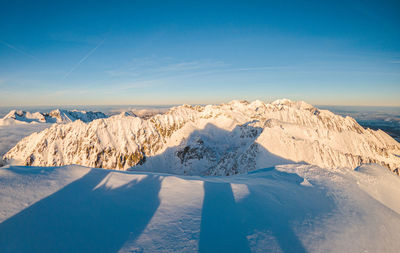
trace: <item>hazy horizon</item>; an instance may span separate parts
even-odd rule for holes
[[[89,107],[97,108],[95,107],[103,108],[116,107],[121,108],[125,107],[126,108],[132,107],[139,108],[164,108],[183,105],[183,104],[196,105],[204,106],[209,104],[216,105],[227,103],[235,100],[251,102],[256,100],[233,99],[232,100],[213,103],[186,103],[164,104],[51,104],[47,105],[43,104],[33,105],[0,105],[0,108],[14,109],[29,108],[43,108],[70,109],[91,108]],[[318,104],[308,103],[321,109],[330,108],[347,108],[349,109],[353,107],[356,108],[391,108],[396,109],[400,108],[400,105],[396,105],[392,106],[388,105],[362,105],[340,104],[335,104],[331,105],[327,104]],[[266,101],[258,99],[259,100],[268,103],[275,101],[276,100],[270,100]],[[303,100],[292,100],[295,101],[302,101],[309,103]]]

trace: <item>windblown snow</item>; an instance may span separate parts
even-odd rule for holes
[[[363,128],[353,118],[338,116],[327,110],[320,110],[302,101],[298,102],[282,99],[271,103],[236,101],[219,105],[193,106],[185,105],[173,108],[163,115],[159,114],[146,119],[127,114],[122,114],[89,122],[76,121],[66,124],[55,124],[49,128],[26,137],[4,155],[4,159],[20,161],[23,165],[42,166],[59,166],[71,164],[110,169],[162,172],[184,175],[231,175],[282,164],[295,163],[305,163],[325,168],[336,168],[340,167],[353,168],[365,163],[378,163],[398,173],[400,165],[400,144],[384,132]]]
[[[0,169],[0,253],[28,252],[220,252],[398,252],[400,245],[398,238],[400,231],[400,177],[378,165],[363,165],[355,170],[343,169],[329,170],[310,165],[291,164],[267,168],[244,174],[226,177],[177,176],[155,173],[124,172],[75,166],[53,167],[4,167]]]

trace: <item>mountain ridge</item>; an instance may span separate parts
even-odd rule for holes
[[[193,175],[230,175],[290,162],[295,163],[302,162],[326,168],[343,167],[354,168],[365,163],[378,163],[397,173],[400,166],[400,144],[381,130],[375,131],[361,127],[353,118],[336,115],[326,110],[320,110],[303,101],[296,102],[286,99],[280,99],[268,104],[258,100],[251,102],[235,100],[225,104],[200,106],[185,105],[174,107],[164,114],[158,114],[146,119],[126,114],[122,114],[86,123],[79,121],[61,125],[57,124],[39,133],[35,133],[21,140],[17,145],[4,155],[4,159],[21,161],[24,165],[47,166],[59,166],[69,164],[76,164],[92,167],[126,170],[140,170]]]
[[[107,118],[107,115],[101,112],[86,111],[72,110],[56,109],[49,112],[36,112],[32,113],[27,111],[19,110],[12,110],[0,120],[0,125],[24,124],[29,123],[68,123],[72,122],[76,120],[80,120],[84,122],[89,122],[101,118]]]

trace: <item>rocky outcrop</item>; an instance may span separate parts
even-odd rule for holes
[[[69,164],[77,164],[86,166],[125,170],[130,169],[194,175],[230,175],[284,163],[303,162],[326,168],[346,167],[354,168],[364,163],[379,163],[395,172],[400,166],[400,144],[382,131],[375,131],[363,128],[352,118],[339,116],[325,110],[320,110],[304,102],[295,102],[284,99],[270,103],[239,101],[218,105],[196,106],[184,105],[170,109],[167,113],[153,116],[146,119],[127,114],[122,114],[107,118],[94,120],[88,124],[78,121],[62,125],[57,124],[39,133],[35,133],[22,140],[3,157],[7,160],[17,160],[27,165],[44,166],[57,166]]]

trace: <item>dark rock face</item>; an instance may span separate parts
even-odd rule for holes
[[[125,114],[92,121],[86,124],[79,120],[66,124],[56,124],[40,133],[36,133],[22,140],[3,157],[9,160],[13,159],[24,161],[26,165],[45,166],[57,166],[69,164],[76,164],[92,167],[125,170],[139,167],[148,170],[155,168],[168,168],[167,172],[181,174],[227,175],[241,173],[263,167],[265,163],[257,161],[263,156],[284,162],[303,162],[327,168],[345,167],[354,168],[364,163],[378,163],[397,173],[400,163],[400,144],[383,132],[363,128],[353,119],[349,117],[344,118],[324,110],[319,110],[303,102],[295,102],[285,100],[267,104],[258,101],[251,103],[236,101],[227,104],[191,107],[187,105],[173,108],[167,113],[153,116],[147,119]],[[100,114],[86,113],[86,119],[105,116]],[[53,113],[53,117],[61,117],[66,113],[59,110]],[[72,112],[71,117],[79,117]]]

